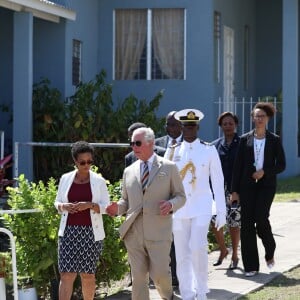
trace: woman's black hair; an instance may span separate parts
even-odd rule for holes
[[[257,109],[262,109],[266,113],[269,118],[272,118],[276,112],[276,108],[274,106],[271,102],[259,102],[255,104],[251,113],[251,116],[253,116],[254,110]]]
[[[93,157],[94,155],[94,150],[93,146],[91,146],[88,142],[82,141],[78,141],[74,143],[73,142],[71,149],[71,154],[74,161],[77,160],[78,155],[84,153],[91,153]]]
[[[221,114],[219,116],[217,120],[219,126],[221,126],[223,118],[228,117],[228,116],[232,118],[237,126],[239,121],[238,118],[234,113],[227,111],[225,112],[224,112]]]

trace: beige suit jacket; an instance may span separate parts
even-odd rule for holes
[[[122,215],[126,213],[126,218],[119,230],[121,238],[123,239],[138,215],[141,213],[143,214],[143,224],[144,236],[146,240],[158,241],[163,240],[172,240],[172,214],[164,216],[160,215],[159,202],[162,200],[167,200],[171,202],[173,206],[173,211],[177,210],[185,204],[186,198],[184,190],[177,166],[172,162],[155,154],[151,170],[150,171],[148,183],[144,195],[142,191],[140,168],[140,159],[124,170],[123,176],[122,199],[118,202],[119,208],[118,214]]]

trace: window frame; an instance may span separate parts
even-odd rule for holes
[[[77,86],[82,80],[82,73],[81,75],[82,67],[82,41],[81,41],[77,39],[72,39],[72,84],[73,86]],[[78,58],[78,62],[74,61]],[[78,71],[74,69],[78,68]],[[78,56],[77,54],[78,52]]]
[[[118,8],[113,10],[113,29],[112,58],[113,56],[112,63],[112,79],[117,81],[126,80],[148,80],[146,81],[155,80],[186,80],[186,24],[187,20],[186,8],[176,8],[177,9],[182,9],[183,11],[183,60],[182,64],[183,70],[182,79],[174,78],[170,78],[166,79],[164,78],[160,78],[156,79],[151,77],[152,69],[152,11],[155,9],[164,9],[162,8],[157,8],[147,9],[147,20],[146,24],[147,28],[146,29],[147,33],[146,42],[146,54],[147,60],[146,64],[147,66],[146,75],[146,79],[116,79],[116,11],[124,8]],[[135,10],[144,9],[142,8],[138,8]],[[166,9],[173,9],[170,7]]]

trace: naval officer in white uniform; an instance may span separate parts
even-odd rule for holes
[[[184,187],[187,199],[185,205],[173,214],[173,231],[177,264],[177,272],[180,293],[183,300],[198,300],[207,299],[205,294],[209,292],[208,285],[208,247],[207,235],[212,213],[213,197],[216,204],[216,214],[217,216],[215,225],[219,230],[226,222],[226,212],[224,190],[224,182],[221,164],[216,148],[200,140],[197,136],[200,121],[204,116],[202,112],[196,109],[187,109],[176,112],[175,118],[181,122],[183,127],[183,143],[169,147],[165,153],[165,157],[175,162],[180,172]],[[210,186],[210,179],[213,193]]]

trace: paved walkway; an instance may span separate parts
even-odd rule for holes
[[[274,235],[276,240],[277,246],[275,256],[275,266],[270,272],[264,261],[264,253],[262,244],[260,240],[258,241],[261,265],[259,274],[250,278],[246,278],[243,273],[242,264],[240,258],[239,268],[233,271],[227,270],[230,262],[230,253],[221,266],[213,267],[212,264],[218,257],[219,254],[217,250],[209,255],[209,283],[210,293],[206,295],[208,299],[221,300],[234,300],[239,298],[239,297],[259,288],[270,281],[275,277],[281,273],[287,271],[300,264],[300,241],[299,237],[300,227],[300,201],[285,203],[273,203],[271,210],[271,214],[270,218]],[[131,299],[130,288],[107,298],[111,300],[127,300]],[[156,300],[161,299],[154,288],[150,290],[150,300]],[[179,295],[177,299],[181,299]]]

